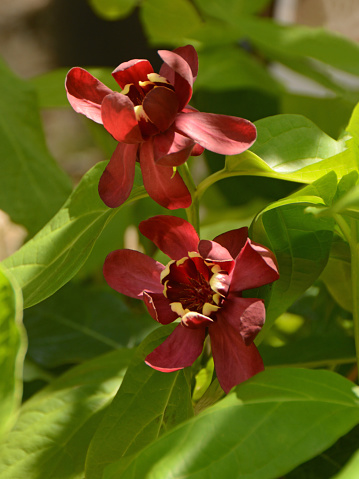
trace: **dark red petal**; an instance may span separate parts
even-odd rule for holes
[[[192,95],[193,79],[192,71],[190,66],[184,58],[178,54],[167,50],[160,50],[158,53],[164,62],[160,70],[160,75],[165,77],[174,87],[179,101],[179,106],[178,111],[180,111],[187,105],[190,100]]]
[[[187,46],[179,47],[173,50],[174,52],[184,58],[189,65],[191,69],[194,81],[196,79],[198,72],[198,57],[197,53],[195,49],[192,45],[185,45]]]
[[[241,336],[229,325],[224,321],[220,314],[217,314],[217,320],[209,327],[214,363],[217,376],[220,384],[224,391],[227,393],[235,386],[248,379],[264,369],[263,361],[254,343],[246,346]]]
[[[227,249],[216,242],[208,240],[201,240],[198,247],[199,248],[199,252],[203,258],[215,261],[234,261]]]
[[[145,97],[142,104],[146,114],[152,123],[162,132],[166,131],[171,125],[173,123],[178,111],[178,99],[175,92],[165,87],[159,86],[153,88]]]
[[[133,104],[128,97],[119,93],[115,92],[106,96],[102,103],[101,112],[102,110],[102,120],[105,128],[117,141],[127,143],[138,143],[143,141],[140,129],[136,117]]]
[[[135,172],[135,165],[138,146],[137,144],[127,144],[119,143],[116,148],[111,158],[100,179],[98,189],[100,197],[105,204],[111,208],[115,208],[123,204],[127,199],[131,192],[134,180]]]
[[[244,119],[231,116],[208,113],[194,112],[184,113],[182,112],[177,115],[175,122],[175,126],[179,132],[181,132],[191,138],[205,148],[220,154],[229,155],[239,154],[248,149],[254,142],[256,138],[256,127],[249,121]]]
[[[204,328],[193,330],[186,328],[180,323],[166,340],[151,353],[146,358],[145,363],[155,369],[164,372],[172,372],[192,365],[194,361],[198,358],[202,351],[206,332]]]
[[[150,140],[141,145],[140,156],[140,164],[145,188],[152,199],[162,206],[169,209],[187,208],[191,204],[192,200],[191,196],[186,186],[178,172],[173,175],[173,168],[165,166],[157,165],[154,161],[152,141]]]
[[[191,156],[198,156],[202,154],[204,152],[205,148],[200,145],[196,143],[191,152]]]
[[[239,253],[244,246],[248,238],[248,227],[243,227],[238,229],[229,231],[222,234],[216,237],[213,241],[220,244],[228,250],[235,260]]]
[[[209,326],[209,325],[213,323],[213,319],[210,318],[204,315],[197,312],[189,312],[183,316],[181,321],[184,327],[186,327],[190,329],[196,329],[205,328]]]
[[[165,266],[142,253],[137,251],[126,249],[112,251],[106,258],[103,269],[104,276],[108,284],[115,290],[125,295],[136,298],[142,299],[143,291],[150,293],[162,293],[163,287],[160,281],[160,275]]]
[[[137,85],[138,81],[148,81],[147,74],[153,73],[153,69],[149,61],[144,59],[135,59],[130,61],[122,63],[112,72],[112,75],[116,81],[122,89],[128,84],[133,84]]]
[[[139,224],[139,231],[149,239],[162,251],[172,259],[177,260],[187,256],[189,251],[197,251],[199,239],[197,232],[192,225],[182,218],[165,215],[159,215],[143,221]]]
[[[193,140],[174,131],[173,129],[169,128],[166,132],[156,135],[153,139],[153,143],[154,159],[157,164],[164,166],[178,166],[184,163],[192,153],[192,151],[194,144]]]
[[[96,122],[102,124],[101,111],[101,105],[104,97],[112,93],[112,90],[110,89],[84,69],[76,67],[69,71],[66,77],[65,86],[67,93],[68,100],[75,111],[82,114]]]
[[[145,290],[143,293],[143,299],[148,311],[154,320],[162,324],[168,324],[174,321],[178,318],[178,314],[173,312],[170,306],[169,300],[161,293],[149,293]]]
[[[226,322],[236,329],[241,336],[246,345],[249,345],[255,338],[261,329],[265,321],[266,312],[263,300],[255,298],[247,298],[237,297],[233,295],[229,295],[226,300],[224,305],[221,310],[222,317],[225,318]]]
[[[235,291],[238,292],[259,287],[277,280],[279,276],[276,266],[273,261],[269,262],[262,252],[258,252],[251,244],[249,239],[237,257],[235,267],[232,274],[232,279],[230,289],[231,292]],[[269,253],[266,248],[263,247],[266,253]]]
[[[207,260],[212,261],[220,266],[222,270],[226,271],[229,273],[234,269],[235,264],[233,259],[229,253],[224,247],[217,243],[213,241],[207,240],[201,240],[198,246],[199,252],[203,258]]]

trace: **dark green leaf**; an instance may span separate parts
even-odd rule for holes
[[[111,350],[123,347],[132,347],[140,342],[148,332],[155,328],[156,324],[144,309],[131,310],[124,302],[121,296],[108,288],[88,286],[70,282],[48,299],[24,311],[24,322],[28,334],[29,342],[28,357],[45,368],[52,368],[65,364],[81,362]]]

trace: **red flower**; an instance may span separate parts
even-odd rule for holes
[[[166,266],[139,252],[125,249],[112,252],[107,257],[104,266],[104,276],[109,285],[120,293],[143,300],[151,316],[161,324],[168,324],[180,318],[181,322],[164,342],[146,357],[146,363],[155,369],[166,372],[174,371],[191,365],[201,353],[207,332],[210,336],[215,367],[218,379],[225,392],[263,369],[263,362],[253,341],[265,321],[265,308],[262,299],[241,297],[243,291],[273,282],[279,278],[274,255],[271,251],[249,239],[247,228],[242,228],[219,235],[212,241],[199,239],[195,229],[186,221],[177,217],[160,215],[141,222],[138,229],[172,260]]]
[[[119,142],[100,180],[99,193],[103,201],[110,207],[120,206],[128,197],[133,185],[136,161],[140,162],[144,185],[149,195],[159,204],[170,209],[185,208],[191,204],[191,196],[178,172],[174,172],[173,168],[185,162],[190,155],[200,155],[205,148],[221,154],[238,154],[250,147],[256,139],[256,130],[253,124],[246,120],[236,117],[198,112],[188,105],[192,95],[192,88],[197,74],[198,64],[197,54],[191,44],[172,51],[160,50],[159,54],[164,62],[158,74],[154,73],[151,64],[146,60],[133,60],[121,64],[111,73],[123,91],[120,93],[111,90],[85,70],[77,67],[70,70],[66,78],[66,88],[68,99],[74,110],[103,125],[110,134]]]

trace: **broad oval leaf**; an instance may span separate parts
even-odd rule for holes
[[[27,357],[45,368],[54,368],[66,364],[74,364],[85,361],[112,350],[137,345],[156,325],[145,309],[131,308],[127,305],[122,296],[106,287],[83,284],[71,281],[49,298],[31,308],[26,309],[24,313],[24,323],[28,335],[29,343]]]
[[[159,328],[150,334],[139,346],[126,374],[123,383],[98,429],[90,445],[86,462],[86,479],[101,479],[105,467],[123,456],[129,456],[136,453],[163,433],[193,415],[190,386],[183,370],[171,373],[165,373],[154,370],[145,364],[144,359],[147,355],[164,340],[173,329],[173,325]]]
[[[122,208],[110,209],[102,202],[98,194],[98,182],[106,162],[101,162],[86,173],[77,187],[60,210],[41,231],[18,251],[4,261],[4,265],[15,277],[23,291],[24,301],[24,306],[29,307],[47,298],[72,278],[84,263],[89,255],[96,240],[108,222],[119,212]],[[134,187],[129,198],[125,204],[147,196],[138,176]]]
[[[333,234],[334,222],[333,218],[317,218],[306,212],[307,206],[325,205],[333,198],[336,191],[337,185],[335,173],[331,173],[287,198],[271,204],[260,213],[252,224],[252,239],[267,246],[275,253],[278,262],[280,277],[270,288],[264,289],[270,293],[266,303],[267,309],[266,322],[260,333],[259,338],[271,326],[272,322],[292,304],[319,276],[327,263],[330,251]]]
[[[37,479],[41,477],[49,479],[82,479],[84,475],[84,462],[89,443],[104,413],[104,409],[112,399],[120,385],[132,353],[128,350],[117,350],[76,367],[67,372],[31,398],[24,404],[14,429],[10,432],[1,446],[0,455],[0,474],[2,479]]]
[[[223,400],[172,430],[147,447],[123,467],[120,462],[107,468],[103,479],[159,479],[164,477],[194,479],[205,479],[209,477],[219,477],[223,479],[276,479],[327,448],[359,422],[359,402],[353,383],[333,372],[287,368],[264,371],[238,386]]]
[[[89,3],[97,15],[98,15],[106,20],[117,20],[125,17],[129,15],[138,3],[138,0],[89,0]]]
[[[22,386],[22,375],[23,363],[26,347],[25,333],[22,327],[22,298],[21,291],[14,281],[7,277],[0,267],[0,373],[0,438],[9,430],[15,420],[17,410],[21,404]]]
[[[1,164],[0,187],[0,208],[9,214],[13,221],[24,226],[32,236],[52,217],[65,201],[71,191],[71,184],[69,179],[52,158],[46,146],[41,123],[35,92],[29,84],[15,76],[4,64],[0,61],[0,152]]]
[[[335,475],[332,479],[357,479],[359,475],[359,451],[357,451],[350,460],[345,466],[339,474]]]
[[[282,114],[260,120],[255,123],[258,135],[257,140],[250,150],[239,155],[227,156],[225,170],[229,172],[230,176],[239,175],[254,175],[270,177],[304,183],[311,183],[331,171],[335,171],[339,179],[357,167],[357,159],[352,150],[348,149],[344,141],[336,141],[330,137],[309,120],[301,115],[287,114]]]

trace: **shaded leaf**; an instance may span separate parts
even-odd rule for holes
[[[124,302],[121,296],[107,288],[82,285],[70,282],[55,294],[43,302],[24,311],[24,320],[29,340],[28,357],[45,368],[52,368],[65,364],[78,363],[109,351],[123,347],[132,347],[140,342],[148,332],[155,328],[156,324],[144,309],[131,310]]]
[[[144,359],[173,329],[174,324],[158,329],[149,335],[138,348],[125,377],[123,384],[118,392],[95,435],[89,449],[86,465],[86,479],[100,479],[104,469],[107,465],[117,460],[122,456],[129,456],[136,453],[160,435],[193,415],[189,385],[183,370],[171,373],[165,373],[154,370],[144,363]]]
[[[16,77],[4,64],[0,61],[0,88],[1,92],[0,101],[0,156],[2,164],[2,169],[0,179],[0,206],[11,218],[15,222],[24,226],[32,237],[58,210],[71,192],[71,185],[69,179],[52,158],[46,146],[37,104],[35,93],[28,83]]]
[[[305,212],[308,206],[313,205],[324,204],[334,196],[336,189],[336,177],[334,173],[330,173],[324,177],[285,199],[271,204],[260,213],[252,224],[252,239],[269,247],[275,254],[278,262],[280,278],[271,286],[267,303],[267,319],[260,335],[269,328],[275,318],[285,311],[320,275],[328,260],[333,234],[334,222],[333,218],[317,218]]]

